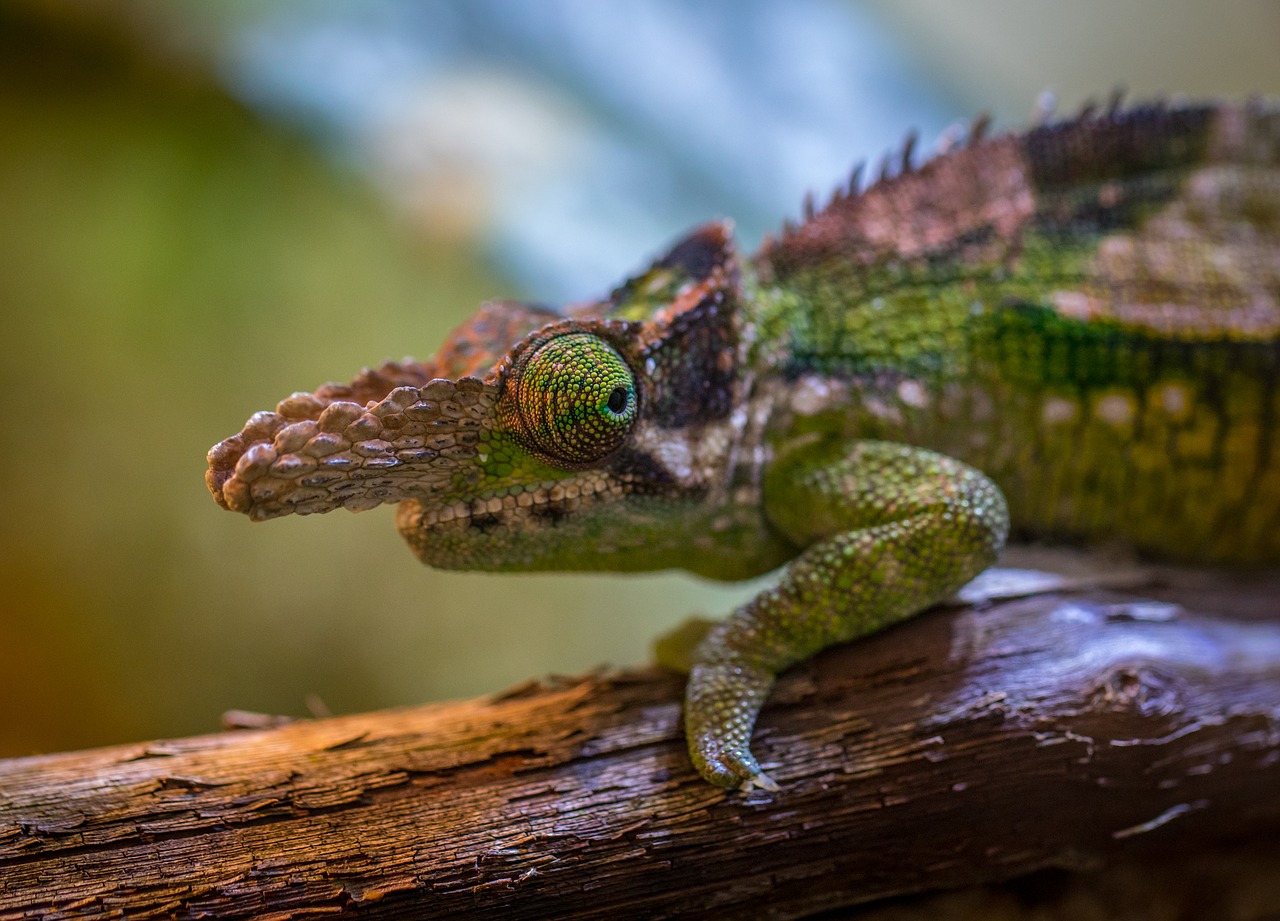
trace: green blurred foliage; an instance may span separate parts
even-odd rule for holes
[[[204,692],[225,679],[188,645],[197,635],[163,623],[205,617],[242,631],[246,626],[206,605],[233,564],[218,545],[220,519],[201,485],[202,455],[214,438],[233,431],[247,411],[316,377],[315,364],[350,370],[356,354],[379,356],[389,348],[360,322],[366,311],[394,316],[403,329],[436,326],[423,305],[466,304],[480,297],[486,268],[466,254],[413,247],[360,184],[329,169],[295,138],[258,122],[222,94],[196,70],[168,69],[98,35],[9,14],[0,29],[0,156],[0,342],[4,342],[0,378],[21,423],[0,429],[0,536],[4,644],[0,689],[6,710],[0,752],[38,750],[211,726],[217,711],[198,707]],[[231,660],[237,641],[202,636]]]

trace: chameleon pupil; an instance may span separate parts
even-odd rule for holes
[[[608,410],[616,415],[620,415],[625,409],[628,401],[628,394],[626,389],[622,387],[617,387],[611,393],[607,405]]]

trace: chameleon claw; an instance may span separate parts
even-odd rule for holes
[[[782,789],[774,779],[763,771],[753,755],[749,751],[745,757],[736,754],[723,756],[733,767],[740,780],[736,787],[746,794],[756,789],[770,793],[776,793]]]
[[[768,774],[761,772],[756,775],[744,781],[740,788],[744,792],[749,792],[753,789],[757,789],[771,793],[779,792],[781,788]]]

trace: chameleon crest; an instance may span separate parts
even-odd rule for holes
[[[1280,110],[1254,104],[1120,107],[989,139],[978,123],[967,140],[916,166],[912,145],[865,190],[857,180],[743,260],[725,222],[705,225],[603,299],[556,310],[504,301],[485,305],[426,362],[387,363],[342,384],[288,397],[209,451],[208,485],[220,505],[258,519],[398,503],[397,525],[419,558],[436,567],[487,570],[641,570],[677,567],[716,578],[742,578],[781,568],[778,581],[706,633],[692,655],[685,719],[692,761],[705,778],[723,786],[775,787],[749,750],[751,727],[777,672],[828,645],[864,636],[943,599],[993,561],[1008,533],[1057,539],[1127,541],[1138,553],[1208,563],[1275,566],[1280,555]]]

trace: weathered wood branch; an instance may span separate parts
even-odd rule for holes
[[[0,917],[241,917],[354,911],[369,917],[445,917],[488,909],[505,918],[788,917],[896,894],[1008,878],[1031,870],[1280,830],[1280,624],[1209,617],[1116,597],[1047,595],[975,609],[937,611],[861,644],[830,651],[783,678],[760,723],[755,750],[783,788],[781,794],[726,795],[695,778],[677,726],[681,679],[658,672],[595,675],[479,700],[299,723],[276,728],[0,762]]]

